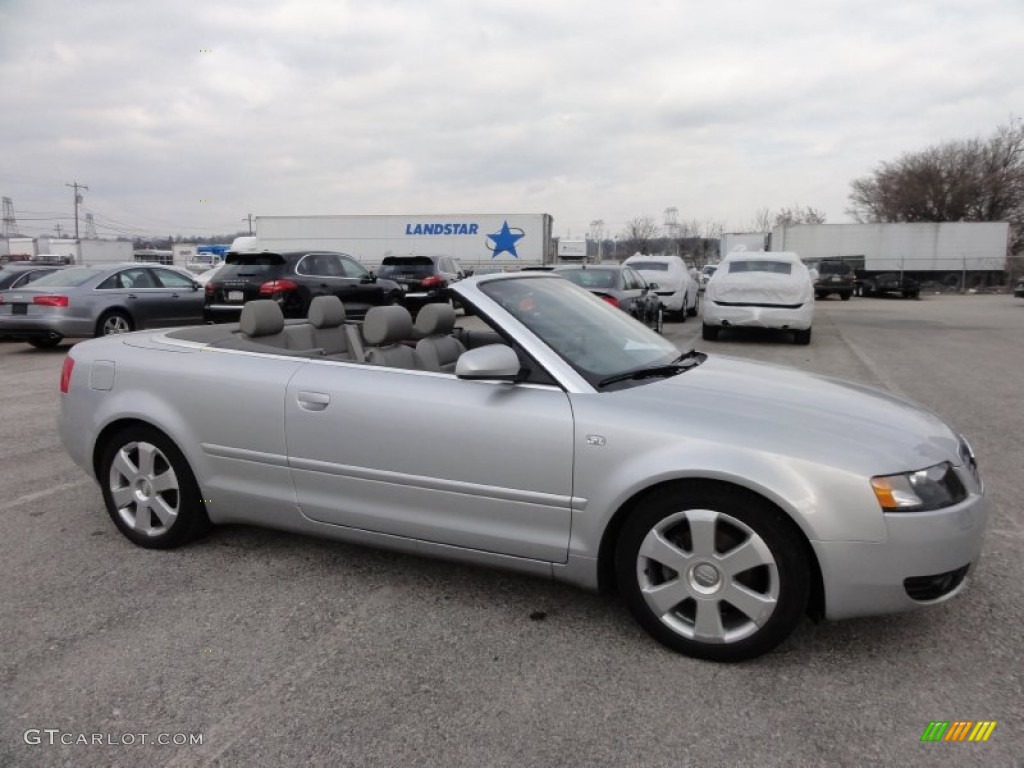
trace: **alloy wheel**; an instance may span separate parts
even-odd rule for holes
[[[167,532],[177,518],[181,502],[181,494],[178,479],[172,465],[161,450],[149,442],[139,441],[125,444],[117,452],[111,464],[108,479],[108,488],[117,514],[125,525],[131,530],[147,536],[158,536]]]

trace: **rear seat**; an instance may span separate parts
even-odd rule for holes
[[[268,351],[267,347],[293,354],[313,356],[322,356],[324,351],[315,346],[312,326],[308,324],[286,324],[280,306],[272,300],[255,300],[246,303],[242,310],[237,338],[215,343],[216,347]]]

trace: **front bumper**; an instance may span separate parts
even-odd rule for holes
[[[778,329],[804,330],[811,327],[813,315],[813,302],[809,301],[798,308],[754,306],[731,306],[719,304],[712,300],[705,299],[703,310],[703,321],[706,325],[716,327],[753,327]]]
[[[945,602],[963,591],[980,558],[984,531],[990,507],[983,496],[973,494],[967,501],[950,508],[928,512],[888,513],[884,515],[888,534],[885,542],[811,542],[820,564],[824,585],[826,618],[835,619],[898,612]]]

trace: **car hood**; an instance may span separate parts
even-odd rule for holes
[[[959,436],[935,414],[912,402],[876,388],[788,368],[715,355],[709,356],[703,364],[670,378],[611,393],[641,420],[647,415],[663,429],[670,420],[682,435],[721,443],[723,436],[752,449],[806,459],[872,475],[919,469],[947,460],[958,463]]]

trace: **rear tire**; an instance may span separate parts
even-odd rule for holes
[[[840,299],[843,301],[847,301],[851,299],[852,293],[848,292],[847,292],[840,294]]]
[[[794,331],[794,340],[797,345],[808,345],[811,340],[811,328],[801,330]]]
[[[202,535],[209,529],[210,523],[194,476],[183,455],[173,442],[161,432],[146,426],[132,426],[115,433],[102,448],[98,476],[107,510],[116,526],[127,539],[144,548],[163,549],[176,547]]]
[[[750,491],[717,484],[662,487],[643,498],[624,525],[616,544],[615,563],[618,588],[635,619],[654,639],[671,649],[698,658],[726,662],[748,660],[770,651],[792,634],[804,611],[810,594],[810,569],[799,529],[779,509]]]
[[[693,306],[683,314],[689,315],[691,317],[695,317],[698,315],[699,303],[699,293],[695,296]]]
[[[716,341],[719,336],[720,328],[715,326],[711,326],[706,323],[702,325],[702,336],[703,340],[712,341]]]
[[[135,327],[133,320],[127,313],[119,310],[112,310],[103,314],[97,322],[95,337],[104,336],[134,331]]]

